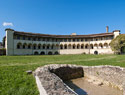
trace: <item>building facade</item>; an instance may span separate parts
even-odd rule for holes
[[[34,33],[22,32],[16,31],[12,29],[6,29],[6,39],[5,43],[6,51],[6,55],[46,55],[63,54],[111,54],[115,53],[111,50],[110,45],[111,40],[120,34],[120,30],[116,30],[112,32],[108,32],[108,26],[107,29],[106,27],[107,31],[106,33],[95,34],[85,35],[76,35],[76,33],[72,33],[71,35],[56,35],[42,34]]]

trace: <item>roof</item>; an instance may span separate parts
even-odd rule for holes
[[[38,37],[42,37],[55,38],[85,38],[98,37],[111,36],[115,35],[114,34],[113,32],[107,33],[94,34],[84,35],[58,35],[44,34],[36,33],[24,32],[18,31],[14,31],[14,34],[17,35],[27,36]]]

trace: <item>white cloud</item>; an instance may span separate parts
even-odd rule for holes
[[[13,26],[13,23],[9,22],[3,22],[3,26]]]

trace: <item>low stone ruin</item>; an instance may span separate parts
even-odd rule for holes
[[[40,95],[79,95],[76,93],[66,85],[63,81],[64,81],[77,78],[84,77],[88,77],[89,80],[87,81],[90,81],[94,83],[97,83],[98,85],[105,84],[113,87],[117,87],[118,89],[123,90],[123,95],[125,95],[125,68],[123,68],[116,66],[80,66],[76,65],[58,64],[54,64],[50,65],[46,65],[42,67],[37,68],[34,72],[34,77],[35,75],[37,85],[40,93]]]

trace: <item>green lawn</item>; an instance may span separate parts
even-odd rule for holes
[[[125,67],[125,55],[45,55],[43,56],[0,56],[0,95],[38,95],[39,93],[37,89],[37,88],[35,81],[35,77],[34,79],[33,75],[27,75],[25,71],[30,70],[35,70],[37,67],[42,66],[48,64],[70,64],[87,65],[89,66],[94,65],[112,65]]]

